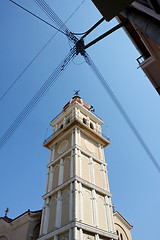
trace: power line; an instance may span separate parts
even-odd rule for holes
[[[143,139],[126,112],[122,106],[112,90],[109,86],[100,72],[92,60],[83,48],[81,51],[78,50],[85,59],[85,60],[90,67],[91,65],[91,68],[94,72],[100,81],[104,88],[107,92],[115,104],[126,121],[138,140],[141,145],[147,154],[158,171],[160,172],[160,166],[157,161],[152,154],[150,150]],[[45,2],[44,0],[34,0],[39,3],[44,11],[47,12],[52,20],[58,22],[58,24],[62,24],[63,23],[61,20],[53,11]],[[63,28],[65,32],[71,31],[64,25],[64,28]],[[68,36],[67,36],[69,40],[73,40]],[[76,43],[79,41],[75,41],[75,45]],[[42,2],[43,4],[43,5],[41,4]],[[99,20],[102,21],[102,20],[103,19]]]
[[[29,13],[33,16],[45,23],[58,31],[65,35],[67,34],[65,33],[51,24],[48,22],[44,20],[35,14],[23,7],[12,0],[8,0],[11,2],[25,11]]]
[[[104,88],[112,99],[115,104],[124,118],[135,135],[139,141],[141,145],[147,154],[158,171],[160,172],[160,166],[159,164],[152,154],[150,150],[146,144],[144,140],[136,128],[126,112],[113,92],[96,66],[84,49],[83,54],[83,55],[86,61],[91,67],[94,72],[100,81]],[[61,24],[62,26],[63,22],[61,20],[45,2],[44,0],[34,0],[39,3],[43,10],[47,11],[46,12],[54,22],[55,20],[57,24]],[[19,125],[19,120],[18,117],[15,121],[6,132],[2,138],[0,140],[0,147],[4,145],[4,144],[13,132]],[[66,34],[69,40],[71,40],[76,43],[78,40],[69,30],[64,24],[63,26],[67,34]],[[22,111],[20,115],[19,114],[20,120],[20,124],[26,115]],[[26,107],[28,108],[28,106],[31,102],[31,110],[27,108],[27,115],[32,109],[32,102],[34,103],[34,98],[33,98]],[[35,101],[36,104],[43,96],[43,91],[41,94],[41,89],[36,93],[40,93],[39,99]],[[70,58],[70,60],[74,58],[76,55],[76,46],[74,46],[74,57]],[[62,63],[61,67],[61,71],[64,70],[63,65]],[[64,61],[64,66],[66,63],[66,58]],[[36,95],[34,96],[36,99]]]
[[[44,0],[34,0],[41,8],[48,16],[53,22],[57,24],[60,29],[61,26],[61,29],[67,34],[65,34],[69,40],[75,44],[79,39],[75,36],[74,35],[62,21],[57,15],[49,6]],[[82,4],[84,2],[83,0]]]
[[[20,125],[28,115],[34,108],[38,103],[44,96],[49,89],[55,82],[60,75],[69,64],[70,63],[72,59],[76,57],[76,49],[74,46],[70,51],[69,53],[54,71],[51,75],[41,87],[34,96],[29,102],[19,115],[6,131],[2,137],[0,139],[0,148],[2,148],[6,142],[15,131]]]
[[[25,72],[36,59],[47,46],[57,34],[60,31],[57,31],[46,43],[40,50],[36,55],[23,70],[20,74],[13,82],[9,87],[3,94],[3,95],[0,96],[0,101],[4,98],[16,83]],[[75,9],[72,14],[68,17],[64,23],[64,24],[68,22],[77,11],[81,6],[84,2],[86,0],[83,0]],[[63,24],[62,24],[60,28],[63,27]]]
[[[160,166],[158,162],[155,158],[151,152],[151,151],[147,145],[132,121],[129,117],[127,113],[124,109],[120,102],[119,101],[113,91],[108,84],[96,66],[93,61],[87,53],[86,54],[86,58],[88,58],[87,64],[88,62],[88,64],[96,75],[98,79],[101,83],[103,86],[105,90],[109,95],[116,106],[119,110],[122,115],[129,126],[134,134],[145,151],[158,171],[160,174]]]

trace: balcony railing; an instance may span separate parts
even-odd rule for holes
[[[44,140],[43,145],[47,142],[52,138],[56,136],[58,133],[62,131],[62,129],[63,129],[67,126],[68,126],[75,120],[77,120],[88,127],[89,129],[103,137],[109,141],[110,141],[110,138],[106,136],[106,135],[101,132],[100,132],[95,129],[89,128],[88,124],[87,126],[86,123],[83,123],[83,119],[78,117],[73,117],[72,119],[68,118],[65,123],[61,124],[61,126],[46,139]]]

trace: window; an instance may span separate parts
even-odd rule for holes
[[[66,124],[69,124],[70,123],[70,119],[69,117],[66,121]]]
[[[60,127],[61,130],[63,127],[63,123]]]
[[[119,240],[119,233],[117,229],[116,232],[118,236],[118,240]]]
[[[93,123],[90,123],[90,128],[93,129],[94,129]]]
[[[86,124],[87,122],[85,118],[83,118],[83,123]]]
[[[120,239],[123,240],[123,237],[121,233],[120,235]]]

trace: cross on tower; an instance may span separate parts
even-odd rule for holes
[[[9,209],[8,206],[5,212],[5,213],[6,218],[9,211]]]

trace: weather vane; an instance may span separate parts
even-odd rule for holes
[[[80,90],[74,90],[75,94],[74,92],[74,96],[79,96],[79,94]]]

